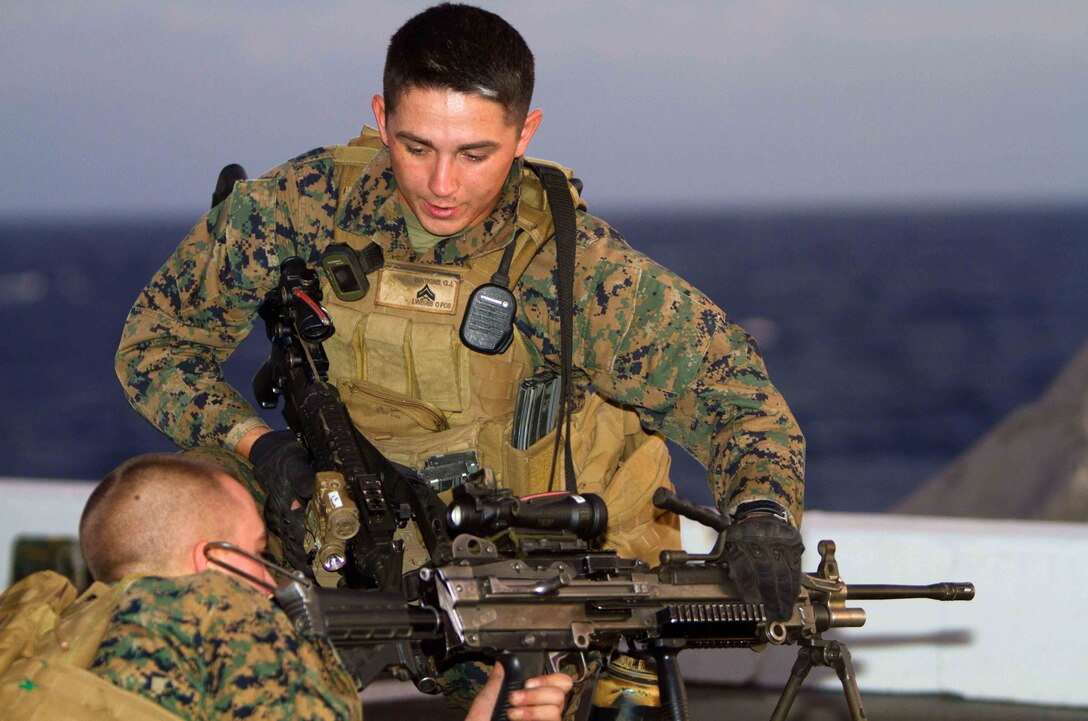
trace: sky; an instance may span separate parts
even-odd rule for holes
[[[1088,199],[1088,2],[1031,0],[700,2],[480,2],[508,19],[525,37],[537,59],[536,105],[545,117],[528,153],[574,166],[592,202],[612,208],[715,208],[745,206],[1082,202]],[[0,13],[0,157],[10,180],[0,185],[0,216],[197,213],[206,208],[220,167],[238,161],[254,176],[312,147],[345,142],[372,119],[369,100],[379,89],[387,38],[426,2],[97,2],[4,0]]]

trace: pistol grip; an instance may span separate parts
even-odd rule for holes
[[[492,717],[492,721],[507,721],[507,712],[510,707],[509,697],[511,693],[522,688],[528,679],[543,674],[546,654],[542,652],[521,652],[503,651],[496,660],[502,667],[504,671],[504,675]]]

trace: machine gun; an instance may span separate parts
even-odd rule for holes
[[[508,695],[529,677],[540,674],[557,654],[585,654],[594,650],[607,657],[623,647],[652,655],[657,663],[662,704],[671,721],[688,721],[687,700],[676,657],[684,648],[758,647],[789,644],[800,646],[798,659],[771,718],[784,721],[805,677],[815,664],[833,667],[841,680],[853,720],[865,717],[848,650],[838,641],[823,638],[823,633],[834,628],[862,626],[866,618],[864,610],[847,606],[848,601],[906,598],[970,600],[975,594],[971,583],[939,583],[926,586],[878,585],[847,585],[840,576],[833,541],[819,542],[820,564],[815,572],[802,574],[800,593],[788,620],[770,621],[762,604],[746,603],[727,571],[724,524],[713,523],[720,536],[708,555],[663,551],[660,564],[652,569],[641,561],[571,543],[569,537],[560,544],[536,538],[529,544],[510,537],[510,527],[488,537],[487,523],[473,527],[478,534],[455,535],[448,563],[429,562],[415,572],[421,602],[411,605],[395,594],[317,588],[298,580],[281,586],[275,596],[299,628],[324,636],[342,650],[408,642],[423,652],[413,658],[399,657],[400,676],[413,679],[422,690],[432,690],[435,670],[481,654],[502,664],[506,673],[493,721],[505,721]],[[655,504],[697,520],[709,520],[706,512],[660,488],[654,497]],[[487,496],[486,490],[477,490],[476,499]]]
[[[413,519],[432,558],[447,559],[449,542],[444,519],[445,507],[430,486],[410,470],[393,464],[355,428],[337,390],[327,382],[329,363],[321,343],[333,334],[334,327],[327,311],[321,305],[322,294],[316,273],[295,256],[282,262],[279,286],[268,293],[259,311],[273,346],[271,353],[253,379],[253,391],[261,407],[272,409],[284,398],[283,418],[308,449],[317,478],[315,493],[307,508],[307,544],[315,576],[322,585],[399,590],[402,576],[403,544],[393,534]]]

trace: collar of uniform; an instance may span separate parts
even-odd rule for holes
[[[439,263],[462,264],[467,260],[505,247],[514,236],[521,188],[522,159],[515,159],[495,208],[484,220],[463,233],[441,241],[424,254],[416,254],[409,242],[407,229],[398,200],[388,150],[378,152],[340,203],[335,220],[338,227],[349,233],[366,237],[383,247],[386,259]]]

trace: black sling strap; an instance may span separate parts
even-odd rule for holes
[[[531,163],[527,163],[542,181],[553,218],[557,248],[558,300],[560,321],[561,395],[557,428],[562,430],[556,434],[549,490],[553,487],[559,446],[559,436],[562,435],[564,443],[566,491],[577,494],[577,489],[570,442],[571,415],[573,410],[573,377],[572,365],[573,343],[573,284],[575,257],[576,215],[566,175],[554,166]]]

